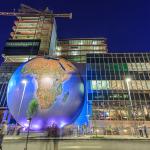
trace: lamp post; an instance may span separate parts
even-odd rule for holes
[[[32,118],[31,117],[27,119],[28,125],[28,129],[26,142],[24,150],[27,150],[28,143],[29,135],[30,127]]]
[[[130,115],[129,113],[130,117],[130,121],[132,118],[135,122],[134,112],[133,105],[131,97],[130,86],[130,84],[129,83],[133,80],[130,78],[126,78],[125,80],[126,82],[128,93],[130,104],[131,109],[129,109]],[[135,128],[136,128],[136,122],[135,124]],[[131,131],[132,133],[133,136],[133,131]],[[136,129],[134,129],[134,130],[135,130]]]
[[[33,116],[37,113],[38,109],[38,104],[36,100],[32,100],[29,104],[28,109],[27,118],[28,126],[28,130],[27,134],[26,143],[24,150],[27,150],[28,142],[30,127]]]
[[[22,95],[20,105],[19,105],[18,118],[19,118],[20,113],[21,109],[24,96],[27,83],[27,80],[25,79],[24,78],[21,82],[24,86]]]
[[[86,115],[87,119],[87,132],[91,131],[90,130],[90,117],[89,119],[90,115],[88,114]]]
[[[127,78],[125,79],[127,86],[128,94],[131,108],[133,114],[134,111],[133,110],[133,105],[131,97],[130,86],[129,82],[130,83],[131,82],[131,78]]]

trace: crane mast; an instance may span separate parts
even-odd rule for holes
[[[45,11],[40,11],[30,7],[31,6],[24,5],[26,4],[21,4],[21,10],[20,8],[18,12],[12,11],[14,12],[0,12],[0,16],[17,16],[17,17],[19,16],[24,17],[22,16],[36,17],[43,16],[47,17],[62,18],[67,18],[72,19],[72,13],[61,13],[55,14],[47,8],[46,7]]]
[[[25,16],[29,16],[30,18],[30,16],[35,17],[44,16],[48,17],[61,18],[67,18],[72,19],[72,13],[66,13],[58,14],[44,13],[27,13],[13,12],[0,12],[0,16],[23,16],[21,17]]]
[[[17,10],[19,11],[4,12],[0,12],[0,16],[14,16],[17,18],[14,22],[14,26],[12,28],[12,32],[10,33],[10,37],[8,43],[5,45],[13,44],[11,43],[18,45],[14,42],[17,42],[19,39],[22,43],[23,42],[30,40],[31,42],[29,44],[34,41],[39,40],[40,41],[38,54],[43,55],[52,55],[54,50],[56,49],[57,38],[56,27],[55,18],[67,18],[71,19],[72,17],[72,13],[55,13],[47,7],[43,10],[38,10],[29,6],[22,4],[21,3],[20,9]],[[33,49],[33,45],[32,48],[30,49]]]
[[[39,10],[32,8],[29,6],[23,4],[22,3],[20,7],[21,8],[16,11],[10,11],[6,12],[0,11],[0,16],[6,16],[10,17],[15,15],[16,19],[12,28],[9,39],[6,41],[2,54],[3,59],[4,57],[4,62],[5,63],[1,64],[0,70],[1,80],[0,87],[1,85],[0,94],[0,110],[7,110],[8,108],[6,104],[7,96],[6,97],[7,89],[8,82],[12,74],[20,64],[29,60],[37,56],[55,56],[55,52],[57,41],[57,36],[55,18],[67,18],[71,19],[72,17],[72,13],[55,13],[47,8],[44,10]],[[6,119],[10,116],[8,112],[5,119]]]

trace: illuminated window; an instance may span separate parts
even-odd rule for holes
[[[61,50],[61,47],[59,46],[55,48],[59,51]]]
[[[97,41],[93,41],[92,43],[93,45],[97,45]]]
[[[80,54],[79,51],[71,51],[71,55],[79,55]]]
[[[56,52],[56,55],[59,56],[61,55],[61,52]]]
[[[38,46],[39,44],[39,42],[7,42],[6,45],[8,47],[23,47],[34,46]]]
[[[103,89],[109,89],[109,81],[105,80],[99,81],[101,80],[95,81],[97,80],[92,80],[92,85],[91,83],[92,87],[92,90],[103,90],[101,89],[105,90]]]
[[[99,46],[94,46],[93,50],[94,49],[95,50],[99,50]]]
[[[83,41],[80,41],[79,45],[83,45]]]
[[[150,71],[150,64],[148,63],[128,63],[128,67],[129,71]]]

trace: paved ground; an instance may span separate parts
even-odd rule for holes
[[[150,140],[150,135],[149,138],[137,136],[120,135],[96,135],[98,136],[94,135],[82,135],[80,136],[73,136],[59,137],[62,139],[128,139],[143,140]],[[9,135],[11,136],[5,136],[4,139],[6,140],[15,139],[19,139],[26,138],[26,135],[17,136],[13,135],[14,136]],[[46,138],[48,139],[51,137],[47,137],[44,135],[37,134],[39,135],[34,134],[30,134],[30,136],[28,137],[37,139],[41,138],[45,138],[44,139]]]
[[[150,143],[145,141],[137,141],[126,140],[122,141],[118,140],[90,140],[86,141],[75,141],[77,142],[73,141],[63,141],[58,144],[58,149],[61,150],[149,150],[150,148]]]
[[[75,150],[149,150],[150,148],[150,138],[142,138],[130,136],[106,136],[92,137],[88,136],[72,137],[66,137],[59,139],[54,139],[41,136],[42,137],[39,136],[31,135],[28,146],[28,150]],[[6,136],[3,145],[3,150],[24,150],[26,137],[25,135],[23,136]]]

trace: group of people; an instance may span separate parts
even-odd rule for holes
[[[0,150],[2,150],[2,144],[4,136],[5,135],[7,134],[7,123],[5,122],[3,122],[1,127],[0,130]]]
[[[59,135],[59,129],[57,125],[53,123],[48,129],[48,135],[46,136],[51,137],[58,137]]]
[[[8,128],[7,122],[4,121],[1,126],[0,129],[0,150],[2,150],[2,145],[3,139],[5,135],[14,135],[14,133],[17,135],[19,135],[21,130],[22,129],[20,125],[9,126]],[[48,136],[54,137],[58,137],[60,132],[59,129],[56,124],[52,124],[48,129]],[[147,128],[145,124],[139,124],[138,126],[138,130],[140,137],[144,137],[148,138],[149,137]],[[83,132],[85,131],[86,127],[87,126],[83,126]],[[112,131],[111,127],[109,127],[109,131],[110,130]],[[119,131],[118,132],[119,134]]]
[[[148,134],[147,128],[145,124],[141,125],[139,125],[138,128],[140,137],[144,137],[144,135],[147,139],[149,137]]]
[[[9,126],[9,128],[6,121],[5,121],[3,122],[2,123],[2,124],[0,128],[0,150],[2,150],[2,145],[3,139],[5,135],[13,135],[15,131],[16,135],[19,135],[20,134],[21,126],[19,125]]]

